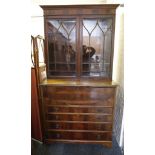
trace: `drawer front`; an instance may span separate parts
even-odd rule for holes
[[[96,115],[89,115],[91,114],[85,115],[84,114],[82,115],[77,113],[77,114],[74,113],[70,114],[72,113],[68,114],[70,113],[66,114],[56,114],[52,113],[50,114],[46,114],[46,120],[52,120],[67,121],[93,121],[97,122],[95,121],[100,122],[112,122],[112,116],[111,114],[103,115],[104,114],[100,115],[98,114]]]
[[[63,100],[62,101],[61,96],[59,96],[59,99],[55,100],[51,98],[44,98],[44,104],[47,105],[56,105],[54,106],[58,105],[62,105],[66,106],[77,105],[81,106],[83,105],[98,106],[113,106],[114,100],[114,96],[107,97],[106,99],[102,100],[97,99],[91,100],[84,100],[80,99],[76,100],[72,100],[69,98],[65,100]]]
[[[45,127],[46,125],[45,139],[59,141],[63,140],[67,141],[71,140],[92,141],[96,141],[100,142],[107,141],[112,141],[112,133],[113,111],[113,107],[115,95],[115,88],[109,88],[75,87],[58,87],[48,86],[46,87],[42,87],[43,97],[43,102],[45,110]]]
[[[76,106],[68,106],[60,105],[61,106],[56,105],[52,106],[54,105],[50,106],[47,106],[46,108],[48,113],[51,112],[60,112],[64,113],[62,112],[69,113],[99,113],[112,114],[112,107],[108,107],[98,106],[94,107],[96,106],[82,106],[84,107]]]
[[[76,140],[86,140],[84,139],[91,140],[95,140],[100,141],[104,140],[111,141],[112,139],[112,132],[100,132],[96,133],[88,132],[81,132],[67,131],[69,132],[63,131],[48,131],[46,134],[46,138],[49,139],[60,139],[71,140],[69,139]]]
[[[114,88],[101,88],[83,87],[57,87],[47,86],[49,87],[44,87],[43,96],[44,98],[48,98],[54,100],[68,100],[73,101],[71,100],[78,101],[86,101],[101,100],[103,101],[114,97]]]
[[[47,122],[47,128],[50,129],[60,129],[64,130],[63,129],[67,130],[71,129],[72,130],[92,130],[107,131],[112,131],[112,123],[83,123],[79,122],[75,123],[71,122]]]

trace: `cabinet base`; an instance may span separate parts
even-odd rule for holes
[[[45,145],[46,144],[57,143],[72,143],[87,144],[100,144],[106,147],[111,148],[112,146],[112,141],[94,141],[80,140],[72,140],[58,139],[60,140],[56,139],[48,139],[44,140]]]

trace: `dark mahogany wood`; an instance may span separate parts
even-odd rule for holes
[[[96,140],[100,141],[101,140],[110,141],[112,138],[112,132],[106,131],[102,132],[104,131],[98,131],[100,132],[95,131],[91,130],[93,131],[79,130],[75,131],[71,130],[57,130],[53,131],[55,130],[51,131],[53,130],[48,130],[47,133],[47,139],[63,139],[68,140],[66,139],[79,140],[85,140],[83,139],[92,140]]]
[[[70,140],[60,139],[45,139],[45,143],[49,144],[54,143],[75,143],[86,144],[90,143],[88,144],[100,144],[107,147],[112,147],[112,141],[111,140],[109,141],[105,140],[107,141],[104,140],[100,141],[102,140],[98,141],[100,140],[72,140],[68,139]]]
[[[53,6],[55,5],[50,6],[48,5],[44,5],[40,6],[42,7],[44,11],[44,15],[46,16],[61,15],[61,16],[64,15],[68,16],[73,15],[97,15],[104,14],[109,15],[110,13],[110,15],[114,14],[115,16],[115,10],[119,5],[120,4],[103,5],[99,4],[101,5],[59,5],[59,6],[57,5]]]
[[[113,59],[114,43],[115,21],[115,14],[118,4],[113,4],[111,5],[77,5],[55,6],[41,6],[44,12],[45,38],[45,56],[47,69],[47,80],[41,81],[40,86],[42,103],[41,104],[41,109],[43,132],[43,142],[46,143],[58,142],[69,143],[79,143],[84,144],[88,143],[93,144],[102,144],[111,148],[112,144],[113,121],[116,89],[117,85],[112,80],[112,73]],[[111,25],[106,32],[103,32],[102,25],[104,28],[104,23]],[[93,26],[93,31],[87,29],[89,24],[91,25],[95,21],[96,25]],[[91,37],[91,32],[96,31]],[[98,30],[94,30],[98,25]],[[86,35],[87,31],[89,35]],[[90,43],[92,40],[92,46]]]
[[[99,114],[83,113],[58,113],[59,114],[55,113],[49,113],[47,114],[46,115],[46,119],[49,120],[59,120],[68,121],[66,120],[73,121],[97,121],[101,122],[103,121],[108,122],[112,122],[112,114]]]
[[[44,98],[44,104],[49,105],[49,106],[52,105],[61,105],[63,104],[65,106],[71,106],[69,105],[76,106],[82,106],[86,105],[93,106],[113,106],[113,103],[114,99],[112,98],[107,98],[106,101],[102,100],[104,101],[99,100],[95,99],[97,100],[86,100],[88,101],[83,100],[79,99],[81,100],[59,100],[61,99],[57,100],[52,100],[49,98]]]
[[[81,122],[79,121],[80,122],[76,121],[69,121],[71,122],[67,121],[47,121],[47,128],[50,129],[59,129],[63,130],[61,129],[70,130],[68,129],[73,130],[78,130],[76,129],[83,130],[92,130],[107,131],[111,131],[112,129],[112,123],[110,122],[100,122],[96,123],[94,122],[90,122],[90,121],[86,123],[86,121]]]
[[[98,106],[94,108],[94,106],[87,106],[89,107],[85,106],[81,107],[77,106],[68,106],[64,107],[66,106],[63,107],[63,105],[58,106],[54,106],[50,105],[52,106],[47,106],[47,112],[51,113],[52,112],[57,113],[55,112],[61,113],[59,112],[64,113],[62,112],[67,113],[101,113],[112,114],[112,107],[110,107]]]
[[[115,99],[116,89],[116,85],[109,82],[97,81],[97,80],[92,83],[88,80],[82,80],[78,81],[78,86],[72,85],[75,81],[63,81],[63,79],[55,81],[48,80],[41,84],[42,96],[45,115],[44,126],[45,126],[44,141],[48,143],[52,142],[70,142],[70,140],[74,140],[74,142],[81,143],[96,143],[96,142],[110,147],[112,140],[113,118],[114,103]],[[87,81],[88,86],[82,85]],[[94,87],[96,82],[96,86],[100,85],[100,87]],[[59,86],[54,84],[59,83]],[[87,135],[91,135],[91,139],[89,136]],[[64,82],[66,83],[64,87]]]
[[[120,5],[116,4],[111,4],[113,5],[83,5],[49,6],[41,6],[41,8],[43,8],[45,20],[44,22],[45,24],[45,55],[47,67],[47,77],[50,78],[55,78],[57,77],[62,78],[60,77],[67,78],[71,77],[73,78],[82,77],[86,77],[91,76],[90,71],[86,70],[91,67],[92,64],[89,62],[85,63],[83,62],[84,58],[82,53],[84,53],[84,52],[83,45],[84,47],[83,38],[83,20],[88,19],[92,20],[93,19],[97,20],[104,19],[108,18],[112,20],[111,29],[111,41],[109,41],[110,47],[110,52],[107,52],[104,57],[104,62],[107,63],[106,62],[110,63],[107,68],[106,64],[105,64],[104,65],[104,76],[103,74],[101,78],[108,79],[112,79],[113,54],[114,48],[115,16],[116,8]],[[64,32],[69,34],[71,29],[68,29],[68,32],[66,32],[66,27],[53,25],[51,24],[51,20],[55,20],[59,21],[59,24],[61,24],[61,20],[74,20],[76,24],[75,26],[74,43],[71,43],[75,46],[74,51],[75,49],[75,54],[76,56],[74,61],[69,62],[69,65],[66,61],[65,63],[66,56],[64,53],[64,45],[69,44],[67,38],[67,36],[62,35],[63,32],[58,28],[64,28]],[[57,35],[56,40],[54,40],[55,36],[53,36],[52,40],[51,38],[50,34]],[[59,56],[59,61],[56,62],[56,58],[58,58]],[[94,50],[97,52],[98,48]],[[71,46],[66,45],[69,47],[65,49],[67,49]],[[62,43],[65,42],[67,43]],[[71,67],[66,67],[69,66]],[[93,78],[95,77],[90,77]]]

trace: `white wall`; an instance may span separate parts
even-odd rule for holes
[[[116,138],[118,142],[121,147],[123,146],[123,133],[124,127],[122,126],[123,122],[122,123],[123,119],[124,101],[124,7],[119,7],[116,12],[116,20],[115,37],[114,53],[113,70],[113,80],[117,82],[119,86],[118,85],[117,91],[115,107],[114,128],[114,131]]]
[[[44,36],[44,26],[43,11],[42,9],[39,5],[32,3],[31,8],[31,35],[35,36],[38,35]]]
[[[31,0],[33,3],[41,5],[41,4],[44,5],[64,5],[79,4],[102,4],[106,3],[109,4],[107,3],[113,4],[111,3],[116,3],[120,4],[124,2],[124,0],[76,0],[78,1],[74,0]]]
[[[44,36],[44,30],[43,15],[43,11],[40,7],[39,5],[63,5],[80,4],[110,4],[114,3],[119,4],[123,4],[124,0],[77,0],[79,1],[71,0],[31,0],[31,5],[32,3],[31,8],[31,34],[34,36],[40,34],[38,35]]]
[[[113,80],[118,82],[121,83],[122,87],[124,85],[123,82],[124,78],[123,74],[124,68],[123,69],[124,63],[124,58],[123,60],[124,56],[124,7],[118,7],[116,11],[116,15],[115,32],[115,36],[114,53],[113,70]]]

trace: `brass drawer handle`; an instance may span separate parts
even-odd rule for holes
[[[57,121],[59,118],[59,116],[57,115],[55,117]]]
[[[57,107],[55,107],[54,110],[56,112],[60,109]]]
[[[59,123],[58,125],[57,123],[55,127],[57,128],[55,129],[57,129],[61,128],[60,127]]]
[[[58,132],[56,135],[56,138],[60,138],[60,134]]]
[[[101,124],[98,124],[97,127],[98,130],[101,130],[101,126],[102,128]]]
[[[99,114],[100,113],[104,110],[101,108],[96,110]]]
[[[101,135],[98,134],[97,136],[97,140],[101,140]]]

